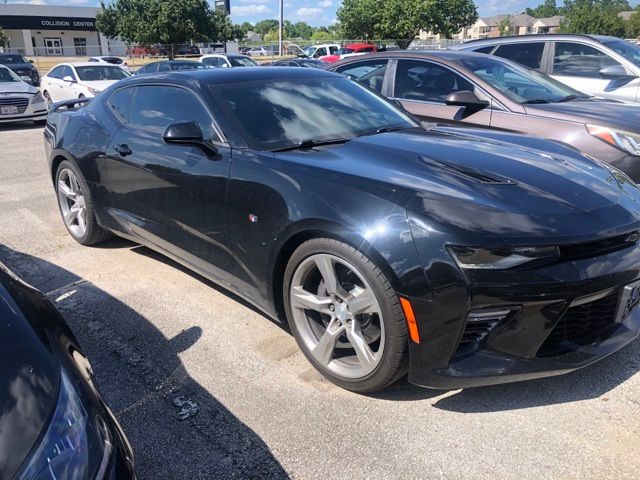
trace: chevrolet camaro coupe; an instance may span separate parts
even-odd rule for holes
[[[501,383],[560,374],[591,364],[636,339],[640,329],[640,188],[622,172],[559,143],[491,130],[423,127],[395,105],[344,76],[315,69],[259,68],[205,70],[134,77],[119,82],[95,98],[54,104],[44,133],[50,171],[63,220],[71,236],[83,245],[93,245],[114,234],[151,247],[242,296],[275,318],[286,319],[305,357],[329,380],[349,390],[365,392],[381,389],[407,373],[412,384],[445,389]]]

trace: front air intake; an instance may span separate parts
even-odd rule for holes
[[[465,328],[463,332],[455,355],[456,357],[469,354],[476,350],[486,343],[495,328],[504,323],[513,311],[511,308],[502,308],[500,309],[482,309],[470,311],[467,317]]]

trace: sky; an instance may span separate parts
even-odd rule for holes
[[[343,0],[284,0],[285,18],[293,22],[304,21],[313,26],[329,25],[336,22],[336,11]],[[251,23],[264,19],[277,18],[279,13],[279,0],[231,0],[231,15],[234,23],[241,23],[247,21]],[[545,0],[476,0],[479,16],[488,16],[505,13],[520,13],[527,7],[534,7],[540,4]],[[95,6],[99,4],[99,0],[6,0],[11,3],[78,5]],[[637,5],[640,0],[630,0],[630,5]],[[562,4],[564,0],[557,0],[558,5]],[[0,12],[2,6],[0,2]]]

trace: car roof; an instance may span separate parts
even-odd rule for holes
[[[614,40],[621,40],[620,38],[616,37],[600,35],[580,34],[546,34],[542,35],[538,34],[530,34],[526,35],[519,35],[479,39],[466,41],[461,44],[451,47],[455,49],[466,49],[467,47],[486,44],[489,45],[504,43],[523,42],[531,41],[533,39],[540,41],[575,40],[589,40],[601,43]]]
[[[332,72],[316,69],[305,69],[294,67],[246,67],[242,68],[231,68],[190,70],[178,72],[155,73],[138,76],[133,76],[119,81],[118,85],[132,85],[165,81],[169,83],[187,86],[197,84],[201,85],[235,83],[240,82],[289,80],[294,82],[298,79],[307,78],[346,78]]]
[[[94,62],[67,62],[65,63],[61,63],[52,68],[52,69],[58,66],[63,65],[67,66],[80,67],[87,66],[105,68],[114,65],[105,65]]]
[[[397,51],[376,52],[370,53],[366,55],[351,57],[344,59],[332,64],[332,67],[345,64],[366,61],[377,58],[405,58],[428,59],[441,59],[455,62],[467,58],[476,58],[484,55],[479,53],[463,50],[401,50]]]

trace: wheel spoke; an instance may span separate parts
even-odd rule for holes
[[[297,308],[314,310],[323,313],[330,314],[329,306],[332,302],[331,297],[326,297],[318,296],[306,291],[300,286],[292,287],[291,298],[292,307]]]
[[[78,211],[77,217],[78,225],[80,228],[81,232],[84,232],[86,228],[85,215],[85,209],[81,207]]]
[[[368,312],[375,311],[376,300],[373,294],[370,289],[366,289],[361,291],[357,296],[351,295],[347,298],[347,302],[350,312],[354,315]]]
[[[314,356],[322,365],[327,366],[332,361],[333,353],[335,349],[336,342],[345,329],[344,325],[338,323],[338,319],[333,318],[329,324],[325,332],[311,352]]]
[[[60,192],[66,197],[72,200],[75,200],[76,196],[76,194],[64,181],[60,180],[58,182],[58,191]]]
[[[64,219],[67,225],[71,225],[73,221],[77,218],[78,214],[78,209],[72,208],[64,215]]]
[[[316,255],[314,259],[317,267],[318,268],[325,283],[325,287],[328,293],[332,295],[338,295],[345,298],[348,294],[342,287],[339,282],[335,270],[335,266],[331,257],[327,255]]]
[[[353,348],[362,367],[366,370],[370,370],[374,368],[376,364],[375,356],[371,349],[363,337],[358,322],[352,321],[350,326],[346,331],[347,336]]]

